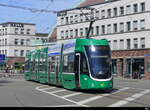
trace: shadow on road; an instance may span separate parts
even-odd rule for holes
[[[5,83],[12,83],[14,81],[2,80],[0,78],[0,84]]]
[[[111,94],[119,90],[115,88],[112,89],[106,90],[70,90],[72,91],[81,92],[91,94],[103,94],[110,93]]]

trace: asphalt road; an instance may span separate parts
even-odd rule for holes
[[[72,91],[65,89],[49,85],[40,84],[35,82],[29,81],[25,81],[22,79],[16,79],[0,78],[0,107],[150,107],[150,80],[131,80],[119,78],[114,78],[114,88],[111,92],[101,91],[87,91],[89,92],[81,91]]]

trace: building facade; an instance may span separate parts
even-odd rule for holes
[[[95,20],[90,33],[90,37],[96,39],[106,39],[109,41],[112,52],[112,71],[115,75],[125,77],[130,77],[134,78],[136,76],[135,73],[140,73],[140,75],[144,78],[150,78],[150,70],[149,72],[150,64],[149,60],[150,50],[150,14],[150,1],[148,0],[101,0],[103,1],[90,5],[86,5],[72,9],[65,10],[61,11],[58,13],[57,22],[57,40],[62,40],[75,38],[82,37],[86,37],[89,25],[90,24],[89,19],[92,19],[93,16]],[[91,12],[92,11],[87,9],[90,8],[94,8],[93,12],[92,17],[90,16]]]
[[[7,59],[7,66],[9,66],[13,67],[14,63],[19,62],[24,64],[25,58],[26,53],[30,51],[35,49],[35,46],[32,45],[32,40],[36,39],[37,40],[45,40],[49,39],[47,38],[48,34],[38,33],[36,33],[35,28],[35,24],[25,23],[11,22],[8,22],[0,24],[0,54],[5,54]]]

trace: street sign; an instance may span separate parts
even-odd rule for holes
[[[146,56],[150,56],[150,55],[143,55]]]
[[[4,62],[6,57],[4,54],[0,54],[0,62]]]

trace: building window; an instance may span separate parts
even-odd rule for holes
[[[114,33],[116,33],[118,29],[117,28],[117,24],[116,22],[113,26],[114,26],[113,30],[114,28]]]
[[[66,38],[70,37],[68,35],[68,31],[66,31],[65,35],[66,33]]]
[[[78,29],[75,29],[75,37],[78,37]]]
[[[30,29],[27,29],[27,33],[25,33],[29,35],[30,33]]]
[[[14,50],[14,56],[18,56],[18,50]]]
[[[101,28],[101,33],[104,34],[105,34],[105,25],[102,25]]]
[[[67,16],[66,19],[66,24],[69,24],[69,20]]]
[[[61,39],[64,39],[64,31],[61,31]]]
[[[70,37],[73,38],[73,30],[70,30]]]
[[[20,52],[20,56],[24,56],[24,50],[21,50]]]
[[[96,11],[96,16],[95,14],[96,19],[99,19],[99,11]]]
[[[73,16],[70,16],[70,23],[73,23]]]
[[[101,13],[101,18],[105,18],[105,10],[102,10]]]
[[[20,44],[23,45],[24,45],[24,39],[21,39],[21,40]]]
[[[130,14],[131,12],[131,7],[132,6],[128,5],[126,7],[126,14]]]
[[[78,15],[75,15],[75,23],[79,22],[78,21]]]
[[[145,29],[145,19],[144,19],[140,21],[140,29]]]
[[[90,31],[90,35],[93,36],[94,34],[94,28],[92,27]]]
[[[108,9],[107,12],[107,17],[111,17],[111,9]]]
[[[7,57],[7,50],[5,50],[5,54]]]
[[[26,45],[30,45],[30,39],[27,39],[26,41]]]
[[[138,40],[139,39],[135,38],[133,40],[133,48],[136,49],[138,48]]]
[[[110,34],[111,32],[111,24],[108,24],[107,27],[107,33]]]
[[[117,48],[117,40],[114,40],[113,43],[113,49],[116,50]]]
[[[96,35],[99,35],[99,26],[96,26]]]
[[[4,45],[4,39],[2,39],[2,45]]]
[[[64,17],[62,17],[61,20],[61,25],[65,24],[64,23]]]
[[[22,27],[21,32],[21,34],[24,34],[24,29]]]
[[[138,4],[134,4],[133,7],[133,12],[136,13],[138,12]]]
[[[141,12],[144,12],[145,10],[145,3],[144,2],[140,4],[141,6]]]
[[[141,48],[145,48],[145,38],[141,38],[140,41],[140,46]]]
[[[131,40],[129,39],[127,39],[127,49],[131,49]]]
[[[18,39],[15,39],[14,44],[17,45],[18,45]]]
[[[7,45],[7,39],[5,39],[5,45]]]
[[[18,28],[15,28],[15,34],[18,34]]]
[[[113,11],[113,15],[116,16],[117,16],[117,8],[114,8]]]
[[[124,15],[124,7],[120,7],[120,15]]]
[[[133,30],[138,30],[138,21],[133,21]]]
[[[83,22],[83,14],[80,14],[80,22]]]
[[[120,23],[120,32],[124,32],[124,23]]]
[[[5,28],[5,35],[7,35],[7,28]]]
[[[124,49],[124,40],[122,40],[124,39],[120,40],[120,46],[119,46],[121,50]]]
[[[80,37],[83,37],[83,28],[80,28]]]
[[[85,36],[87,36],[88,31],[88,27],[86,27],[85,30]]]
[[[131,31],[131,22],[127,22],[126,25],[127,31]]]

